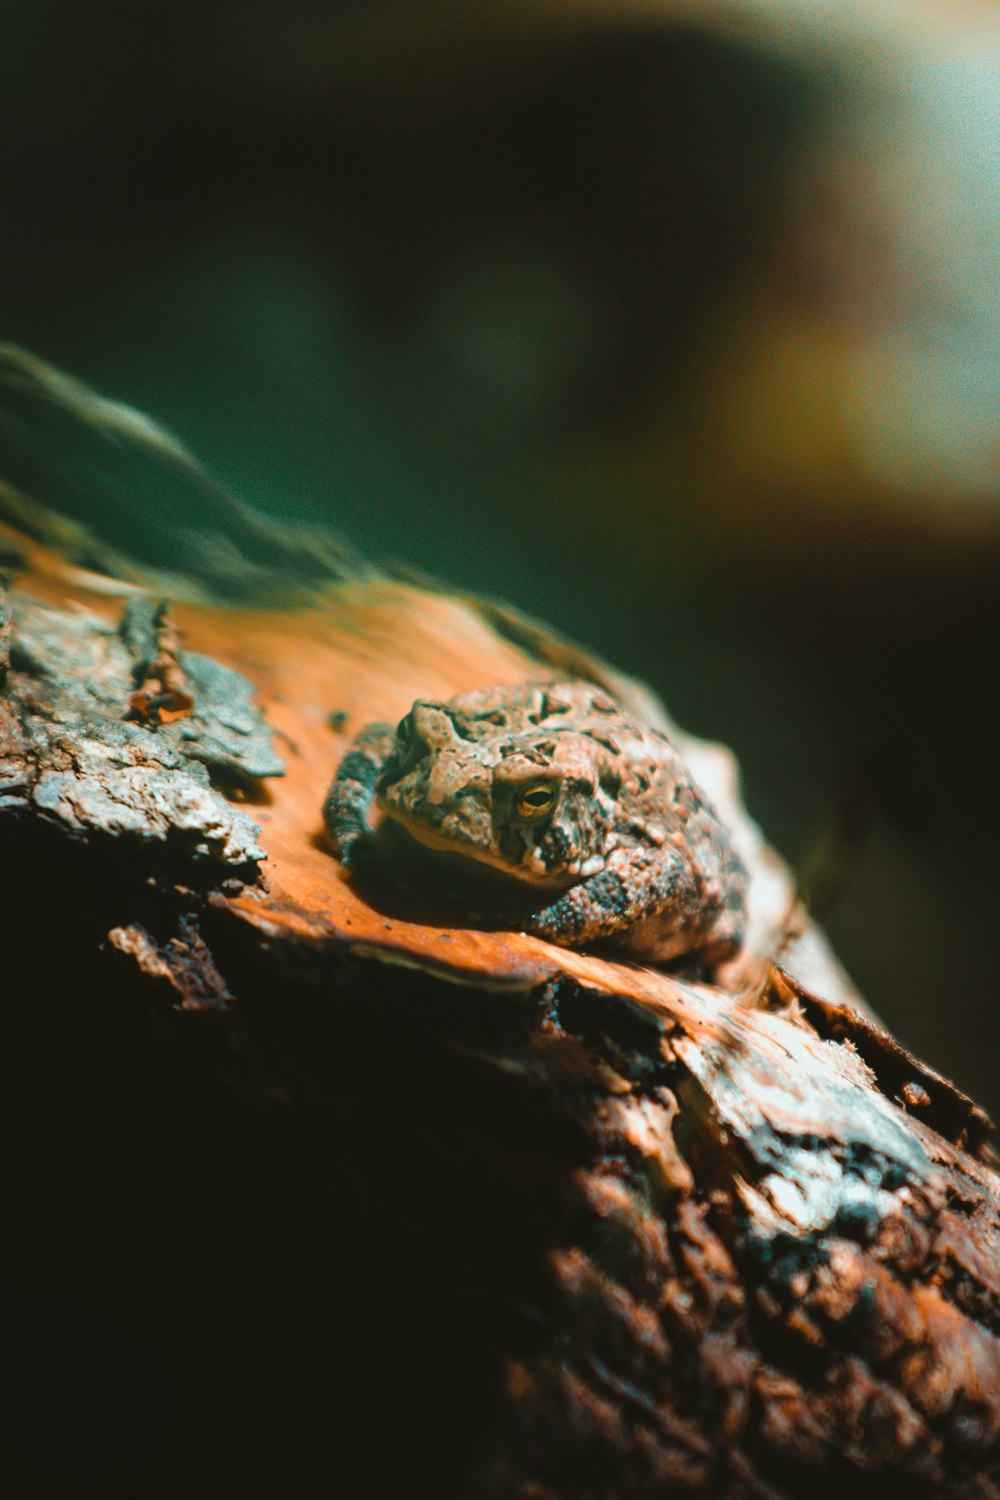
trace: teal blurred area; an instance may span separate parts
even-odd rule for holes
[[[1000,27],[995,6],[972,3],[772,3],[396,0],[318,5],[307,0],[202,0],[198,5],[36,0],[5,6],[1,335],[167,425],[228,493],[287,523],[328,526],[372,559],[401,559],[466,588],[503,596],[652,682],[686,728],[730,742],[743,763],[748,804],[789,860],[839,897],[825,917],[841,957],[896,1035],[997,1110],[994,1024],[1000,820],[993,733],[1000,508],[998,395]],[[145,546],[169,551],[172,525],[202,520],[205,492],[158,482],[146,494]],[[108,540],[129,553],[128,488]]]

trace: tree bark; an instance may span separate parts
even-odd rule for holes
[[[782,942],[795,891],[786,871],[742,810],[732,757],[676,732],[697,775],[726,813],[754,877],[750,952],[714,986],[506,932],[453,927],[343,879],[323,836],[320,805],[340,753],[364,721],[397,718],[415,698],[569,672],[602,682],[653,720],[668,721],[643,687],[510,611],[337,560],[310,604],[270,609],[180,602],[82,570],[35,539],[52,528],[21,501],[18,527],[0,527],[9,586],[0,593],[0,836],[8,1039],[9,1269],[23,1306],[7,1466],[40,1491],[231,1488],[265,1476],[296,1493],[310,1471],[372,1496],[431,1485],[439,1495],[555,1500],[591,1497],[884,1495],[895,1478],[911,1496],[1000,1496],[1000,1214],[987,1117],[880,1028],[810,923]],[[46,1338],[66,1387],[32,1364]]]

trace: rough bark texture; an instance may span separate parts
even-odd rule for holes
[[[653,717],[663,713],[640,687],[507,611],[340,564],[318,602],[282,612],[179,604],[171,615],[9,528],[3,534],[9,588],[0,593],[0,836],[11,1069],[7,1127],[23,1143],[9,1201],[21,1225],[28,1312],[45,1302],[28,1222],[74,1264],[40,1260],[98,1323],[140,1317],[143,1370],[156,1349],[164,1387],[133,1420],[109,1423],[89,1354],[71,1391],[19,1372],[9,1448],[15,1473],[54,1492],[184,1485],[191,1494],[265,1475],[296,1490],[318,1463],[331,1487],[548,1500],[684,1495],[777,1497],[885,1493],[894,1479],[912,1496],[1000,1496],[1000,1205],[985,1116],[948,1082],[907,1054],[872,1018],[810,926],[769,966],[792,900],[789,877],[740,807],[732,759],[720,748],[683,740],[695,770],[729,816],[754,875],[752,954],[715,988],[517,935],[437,926],[343,881],[322,835],[321,803],[339,753],[361,722],[399,716],[414,698],[571,671],[603,681]],[[103,1275],[139,1290],[92,1291]],[[62,1323],[54,1364],[67,1368]]]

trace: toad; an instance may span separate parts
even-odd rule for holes
[[[348,868],[374,837],[367,818],[373,798],[383,815],[383,828],[396,848],[419,846],[449,882],[477,872],[492,876],[498,914],[516,899],[525,931],[571,948],[604,942],[646,962],[663,963],[692,955],[702,967],[721,963],[736,952],[744,935],[747,874],[718,815],[665,734],[630,717],[603,689],[579,680],[470,691],[443,702],[417,700],[396,726],[369,723],[344,757],[324,803],[324,817],[334,850]]]

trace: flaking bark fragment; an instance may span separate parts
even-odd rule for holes
[[[181,662],[179,637],[166,602],[156,603],[141,594],[126,601],[118,631],[134,659],[133,675],[137,686],[128,699],[130,712],[141,721],[156,724],[171,723],[190,714],[194,705]]]
[[[126,601],[118,631],[131,657],[135,688],[128,696],[129,711],[144,721],[173,728],[174,737],[188,755],[201,761],[222,776],[260,779],[284,775],[284,764],[272,747],[270,730],[253,701],[254,688],[246,678],[206,656],[181,650],[180,637],[167,603],[139,594]]]
[[[12,629],[12,609],[9,595],[1,577],[0,579],[0,686],[2,686],[9,666]]]
[[[232,1001],[232,996],[201,935],[194,914],[186,913],[180,919],[178,932],[161,943],[140,923],[112,928],[107,939],[114,949],[134,962],[147,978],[165,983],[173,993],[172,1005],[181,1010],[213,1009]]]
[[[244,812],[230,805],[212,788],[205,768],[154,742],[147,730],[110,720],[91,722],[76,733],[53,727],[34,716],[26,722],[25,808],[77,837],[89,838],[99,836],[173,846],[195,859],[206,859],[236,866],[259,862],[265,856],[256,838],[257,829]]]
[[[171,847],[184,857],[239,867],[257,864],[264,856],[250,818],[213,788],[205,764],[218,747],[217,761],[231,770],[249,763],[241,748],[228,755],[218,733],[243,738],[250,746],[249,765],[268,764],[257,747],[263,721],[249,703],[250,686],[236,674],[200,668],[202,678],[215,683],[192,737],[181,737],[178,725],[146,727],[124,720],[132,678],[132,659],[118,632],[97,615],[60,609],[18,596],[10,626],[10,662],[0,708],[0,816],[35,815],[78,839],[109,838]],[[230,705],[225,693],[231,677],[240,684]]]

